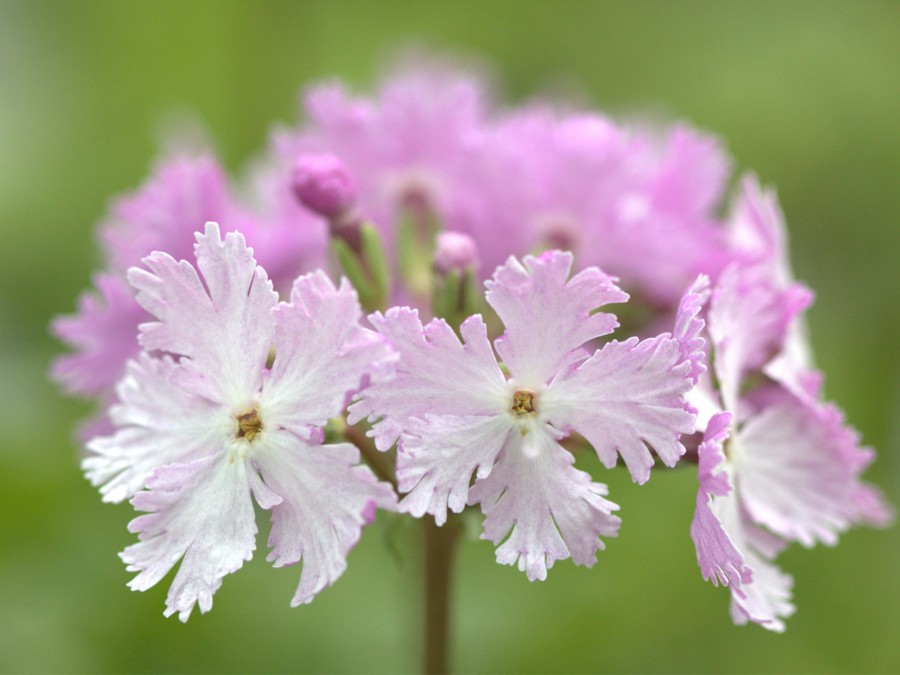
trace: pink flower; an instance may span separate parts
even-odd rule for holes
[[[166,251],[177,260],[189,258],[193,252],[194,234],[207,221],[234,222],[242,231],[248,229],[250,217],[237,203],[232,196],[226,175],[216,159],[210,153],[195,157],[180,155],[162,158],[142,187],[132,194],[117,199],[112,207],[110,216],[100,227],[100,237],[112,269],[123,272],[154,251]]]
[[[577,564],[591,566],[604,543],[597,536],[615,536],[620,520],[611,514],[617,507],[606,499],[607,488],[571,466],[575,458],[558,443],[575,430],[592,444],[605,466],[612,468],[620,455],[637,483],[647,481],[653,461],[648,446],[670,467],[684,453],[678,434],[693,432],[693,417],[682,397],[691,386],[692,368],[680,347],[694,338],[686,332],[681,342],[666,334],[646,340],[611,341],[595,351],[587,343],[610,332],[618,325],[614,315],[593,311],[606,304],[628,299],[609,276],[592,267],[569,279],[573,255],[556,251],[524,259],[524,265],[511,257],[488,283],[487,299],[505,325],[506,332],[493,343],[510,376],[498,364],[481,316],[472,316],[461,325],[462,343],[444,321],[436,318],[423,328],[416,311],[399,307],[369,319],[400,353],[397,378],[390,383],[374,383],[350,409],[350,422],[369,417],[377,448],[384,450],[399,440],[397,472],[400,491],[407,493],[399,508],[418,517],[428,512],[442,525],[448,509],[458,513],[468,504],[480,504],[485,516],[483,537],[496,543],[498,563],[517,564],[531,580],[543,579],[554,561],[571,557]]]
[[[622,284],[669,306],[676,304],[682,290],[701,272],[717,275],[725,259],[725,232],[716,219],[713,210],[722,196],[730,160],[715,139],[681,126],[660,130],[620,126],[600,114],[555,112],[550,105],[532,105],[493,124],[469,173],[468,191],[482,196],[471,200],[472,208],[454,227],[475,235],[488,270],[508,256],[540,246],[572,250],[580,267],[596,265],[622,279]]]
[[[186,621],[197,602],[205,613],[224,576],[239,569],[255,548],[256,527],[251,493],[261,507],[272,512],[269,558],[277,567],[303,561],[302,574],[292,604],[306,603],[343,573],[348,554],[375,506],[390,508],[395,500],[390,485],[378,483],[369,469],[359,463],[358,449],[346,443],[322,445],[324,423],[342,412],[347,399],[389,354],[382,338],[358,325],[361,313],[355,293],[345,281],[337,289],[321,271],[296,279],[289,303],[279,303],[271,283],[238,232],[221,239],[217,224],[210,222],[196,243],[197,270],[189,263],[157,251],[143,260],[150,271],[134,268],[128,273],[141,305],[159,320],[141,326],[140,342],[146,352],[132,362],[118,387],[119,403],[110,411],[117,433],[91,441],[83,469],[108,501],[120,501],[132,495],[135,507],[148,513],[133,520],[129,528],[141,539],[120,554],[130,570],[139,573],[128,585],[142,591],[156,584],[181,559],[167,599],[166,616],[176,613]],[[176,355],[153,359],[147,351]],[[271,369],[266,365],[274,344],[275,356]]]
[[[406,68],[384,83],[375,100],[354,98],[338,83],[320,85],[309,90],[304,96],[304,107],[311,123],[302,129],[278,131],[273,138],[274,152],[284,166],[289,167],[301,156],[308,153],[330,153],[340,158],[356,185],[361,216],[378,227],[390,247],[393,240],[396,224],[403,210],[410,210],[422,219],[437,217],[452,230],[458,213],[471,194],[462,184],[467,169],[475,158],[478,140],[486,123],[486,88],[478,78],[454,71],[443,65],[431,64],[425,67]]]
[[[697,549],[698,560],[704,579],[731,587],[731,615],[736,624],[743,624],[750,620],[778,633],[785,629],[783,619],[793,614],[795,608],[791,602],[792,579],[770,562],[784,546],[783,542],[754,524],[746,512],[736,492],[723,450],[732,417],[730,413],[718,413],[710,420],[699,453],[699,488],[691,534]]]
[[[796,541],[808,547],[819,542],[835,545],[839,533],[860,522],[881,523],[889,519],[889,511],[874,488],[861,482],[859,476],[874,454],[861,446],[858,434],[844,423],[843,416],[834,406],[818,401],[814,391],[766,377],[772,364],[785,359],[791,341],[803,337],[794,328],[812,297],[806,288],[790,281],[790,275],[771,256],[781,256],[782,242],[754,260],[729,267],[720,277],[708,307],[708,328],[718,392],[703,384],[690,395],[693,402],[711,412],[699,416],[707,422],[704,440],[699,449],[700,487],[691,531],[703,577],[730,587],[732,595],[732,616],[738,624],[752,621],[775,631],[784,631],[784,620],[795,611],[790,601],[793,581],[772,563],[776,555],[788,542]]]

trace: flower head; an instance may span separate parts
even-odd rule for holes
[[[146,270],[135,268],[128,273],[140,304],[159,320],[142,325],[140,340],[145,352],[131,364],[118,389],[120,402],[111,410],[117,433],[90,442],[91,457],[84,460],[85,472],[111,502],[134,496],[132,503],[147,514],[136,518],[129,527],[141,540],[121,553],[130,570],[140,573],[129,583],[134,590],[145,590],[161,580],[178,561],[182,561],[168,594],[166,616],[176,612],[186,621],[196,603],[206,612],[223,576],[238,569],[254,550],[256,529],[251,493],[262,508],[272,511],[271,560],[278,566],[304,561],[300,584],[291,604],[306,603],[343,573],[346,557],[375,506],[391,507],[393,490],[358,463],[358,450],[350,444],[322,444],[324,422],[342,412],[346,400],[389,354],[381,337],[357,325],[361,314],[355,292],[344,282],[337,289],[321,271],[296,279],[289,303],[279,303],[270,281],[239,233],[230,233],[222,241],[217,224],[210,222],[196,244],[197,269],[162,252],[145,257]],[[165,352],[179,357],[152,358],[147,352]],[[266,367],[274,344],[274,363]]]
[[[615,536],[619,524],[605,487],[571,466],[575,459],[559,442],[574,430],[588,439],[605,465],[612,468],[620,454],[636,482],[646,482],[653,460],[647,445],[670,467],[684,451],[678,434],[693,432],[693,417],[682,396],[691,386],[691,367],[678,342],[667,334],[646,340],[611,341],[596,351],[587,347],[592,340],[609,333],[618,325],[613,315],[595,310],[603,305],[628,299],[609,276],[592,267],[570,278],[572,255],[554,251],[519,262],[512,257],[488,283],[487,299],[505,325],[505,334],[495,341],[496,357],[481,316],[472,316],[461,325],[462,343],[443,320],[437,319],[423,327],[415,310],[396,308],[369,318],[401,354],[395,382],[370,386],[350,409],[351,420],[370,417],[377,447],[386,449],[399,440],[398,481],[401,492],[406,492],[399,508],[416,516],[431,513],[439,525],[446,521],[447,509],[458,513],[467,504],[480,504],[485,516],[483,537],[497,543],[497,562],[517,565],[532,579],[543,579],[555,560],[571,557],[578,564],[592,566],[596,551],[604,547],[598,536]],[[507,378],[497,361],[498,355],[509,373]]]

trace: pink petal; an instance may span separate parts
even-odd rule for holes
[[[784,620],[794,614],[795,608],[791,601],[793,582],[792,576],[786,574],[770,561],[783,545],[770,534],[752,524],[735,499],[730,495],[717,501],[717,514],[736,546],[742,553],[746,564],[752,574],[752,581],[731,587],[731,617],[736,624],[742,625],[750,621],[756,623],[773,632],[784,632]]]
[[[687,411],[684,395],[691,387],[690,364],[683,360],[681,347],[677,341],[665,335],[641,341],[634,337],[624,342],[611,341],[573,372],[556,378],[541,398],[541,409],[555,427],[565,430],[572,429],[583,435],[592,445],[605,466],[613,468],[620,453],[635,482],[644,483],[649,477],[653,459],[647,446],[651,447],[667,466],[673,466],[685,450],[679,440],[679,434],[694,432],[694,415]]]
[[[350,406],[348,422],[353,424],[366,417],[371,423],[380,418],[371,432],[379,449],[385,450],[395,443],[412,418],[436,413],[459,416],[500,414],[508,407],[508,387],[488,341],[485,325],[480,316],[469,317],[460,327],[463,343],[442,319],[434,319],[424,329],[415,310],[394,307],[383,316],[377,313],[370,316],[370,321],[399,354],[396,379],[388,383],[375,383],[362,392],[361,400]]]
[[[866,484],[861,484],[854,490],[852,501],[856,511],[854,519],[858,522],[880,527],[888,527],[894,522],[894,510],[879,489],[874,486]]]
[[[686,291],[682,297],[676,316],[675,325],[673,336],[680,344],[683,360],[691,363],[690,377],[695,386],[706,369],[704,362],[705,356],[704,351],[705,341],[701,334],[705,324],[704,320],[697,316],[708,300],[710,294],[709,287],[709,278],[701,274]]]
[[[82,461],[82,467],[92,484],[99,487],[105,502],[120,502],[134,495],[156,469],[167,464],[188,462],[220,449],[234,431],[234,421],[219,407],[204,399],[189,394],[171,382],[171,376],[179,367],[170,358],[156,359],[142,353],[138,360],[129,362],[126,374],[117,387],[119,402],[111,407],[110,416],[115,428],[108,436],[94,438],[87,445],[89,455]]]
[[[859,488],[858,474],[870,460],[871,454],[858,447],[858,434],[845,426],[839,411],[829,406],[810,407],[785,393],[774,399],[746,422],[735,439],[734,459],[736,480],[748,513],[756,523],[763,525],[783,538],[811,546],[818,541],[831,545],[837,542],[837,534],[846,529],[859,518],[854,498]]]
[[[394,508],[396,498],[390,485],[378,482],[368,467],[359,464],[359,451],[347,443],[315,446],[307,444],[289,432],[277,431],[266,434],[255,457],[255,464],[269,489],[281,497],[280,502],[272,507],[272,528],[268,542],[272,550],[267,558],[277,567],[303,562],[299,584],[291,602],[292,606],[311,602],[317,593],[337,580],[346,568],[346,557],[358,540],[363,526],[370,521],[373,507]]]
[[[747,372],[762,368],[782,347],[788,327],[799,313],[808,307],[813,295],[802,285],[797,284],[782,290],[765,281],[758,280],[752,271],[735,265],[728,268],[719,279],[711,300],[708,318],[708,330],[715,349],[715,368],[725,408],[736,410],[738,393]]]
[[[163,158],[155,167],[151,175],[138,191],[119,199],[113,206],[111,217],[101,226],[101,238],[113,267],[120,271],[126,270],[154,251],[166,251],[176,259],[188,258],[192,252],[194,233],[208,221],[226,222],[243,229],[250,224],[247,217],[237,205],[230,194],[227,177],[215,157],[207,153],[194,157],[183,154]]]
[[[479,503],[485,515],[483,539],[489,539],[497,546],[496,557],[498,563],[518,566],[532,581],[546,579],[547,570],[557,561],[571,557],[576,564],[590,567],[594,564],[596,551],[606,548],[599,536],[616,537],[621,520],[611,513],[619,507],[606,499],[608,492],[606,485],[592,482],[590,475],[572,468],[574,458],[556,442],[549,428],[535,425],[529,434],[523,435],[516,433],[511,435],[498,462],[489,476],[476,482],[469,492],[469,504]]]
[[[264,385],[260,402],[265,417],[277,418],[279,425],[305,436],[304,429],[310,425],[323,426],[329,418],[341,414],[350,395],[358,390],[365,379],[369,379],[375,369],[392,356],[386,342],[380,335],[359,326],[361,311],[355,290],[345,279],[338,289],[321,270],[297,279],[293,287],[290,304],[281,304],[274,310],[276,355],[272,370]]]
[[[137,301],[160,321],[141,325],[140,343],[146,350],[160,350],[190,358],[179,375],[179,384],[194,393],[235,408],[249,404],[247,397],[259,390],[265,363],[274,339],[274,323],[270,312],[278,300],[264,271],[258,267],[241,234],[232,231],[222,241],[217,223],[207,223],[205,234],[197,234],[196,257],[202,280],[192,265],[185,261],[177,262],[166,253],[157,252],[143,259],[150,271],[132,267],[128,278],[138,291]]]
[[[78,300],[77,314],[58,317],[52,322],[52,330],[58,338],[73,348],[74,352],[54,359],[51,374],[67,393],[94,396],[109,392],[115,383],[123,374],[127,360],[136,357],[140,350],[137,338],[139,323],[148,318],[147,312],[135,302],[134,292],[122,277],[111,274],[98,274],[94,280],[96,291],[83,293]]]
[[[493,279],[487,282],[487,300],[503,321],[506,331],[495,343],[498,353],[517,382],[533,388],[548,383],[569,360],[569,355],[589,340],[612,332],[618,324],[614,316],[606,313],[591,313],[605,304],[626,301],[629,296],[616,286],[613,279],[596,268],[589,268],[569,279],[573,258],[569,252],[549,251],[538,257],[526,256],[523,265],[513,257],[495,271]]]
[[[137,509],[150,512],[133,520],[128,529],[139,534],[140,542],[125,549],[120,555],[130,571],[140,572],[128,585],[134,590],[146,590],[159,582],[181,558],[181,564],[168,593],[165,616],[178,612],[180,621],[187,621],[195,604],[199,604],[201,612],[208,612],[212,605],[212,596],[219,587],[224,576],[239,569],[252,555],[257,530],[250,496],[252,471],[244,460],[233,461],[227,453],[219,453],[187,464],[177,464],[161,468],[148,482],[149,491],[137,493],[132,502]],[[261,501],[270,502],[267,494]]]
[[[411,419],[402,438],[397,459],[397,475],[399,491],[408,493],[400,503],[400,510],[421,518],[426,513],[432,514],[437,524],[442,525],[446,520],[448,507],[455,513],[461,512],[467,503],[469,487],[474,472],[479,480],[488,477],[497,457],[513,427],[507,415],[459,417],[428,415],[423,419],[415,418]]]
[[[722,445],[728,434],[728,426],[731,420],[731,413],[719,413],[712,418],[699,448],[699,478],[700,486],[697,495],[695,513],[690,529],[690,533],[696,548],[698,562],[704,580],[711,580],[714,585],[721,583],[726,586],[738,587],[752,581],[752,574],[712,507],[714,496],[723,497],[733,492],[727,473],[722,466],[724,459]]]
[[[728,220],[728,232],[732,251],[742,260],[743,264],[761,267],[769,279],[780,287],[785,287],[793,281],[793,273],[790,268],[787,233],[783,214],[774,190],[761,188],[757,176],[749,174],[741,179],[741,191]]]

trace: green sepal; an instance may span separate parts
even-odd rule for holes
[[[346,420],[342,417],[336,417],[328,420],[324,428],[324,443],[329,444],[341,442],[345,442],[345,434],[347,427]]]
[[[380,235],[376,228],[370,223],[363,223],[360,229],[361,244],[363,261],[369,273],[372,285],[375,289],[376,309],[385,310],[390,293],[391,281],[390,268]]]
[[[435,275],[432,299],[432,314],[436,317],[444,318],[453,324],[457,314],[457,308],[460,290],[461,278],[458,270],[452,270],[445,276]]]
[[[472,268],[467,268],[462,274],[457,270],[452,270],[446,275],[435,275],[434,282],[434,291],[432,297],[432,311],[434,316],[443,318],[457,331],[462,322],[470,316],[482,313],[481,295],[477,279]]]
[[[461,312],[464,318],[476,314],[482,314],[482,304],[483,296],[480,285],[472,268],[468,267],[465,272],[462,282],[461,303]]]
[[[331,243],[332,249],[344,273],[356,290],[359,298],[360,304],[369,312],[379,309],[377,294],[363,267],[362,262],[356,253],[343,239],[332,239]]]
[[[434,251],[434,241],[440,224],[435,217],[429,216],[426,223],[417,223],[414,212],[408,209],[402,209],[398,217],[397,238],[398,267],[405,287],[416,297],[426,298],[432,295],[432,272],[431,268]]]

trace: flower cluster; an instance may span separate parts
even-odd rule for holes
[[[682,125],[666,128],[621,125],[594,112],[560,110],[542,101],[509,112],[494,107],[484,80],[446,68],[427,66],[397,72],[373,98],[357,98],[335,83],[313,87],[303,96],[304,122],[274,133],[268,153],[237,198],[212,154],[178,154],[164,158],[142,189],[115,202],[99,233],[106,263],[74,315],[57,318],[52,329],[72,350],[55,361],[51,374],[66,392],[96,399],[98,414],[81,428],[84,472],[108,502],[130,501],[141,513],[129,526],[139,539],[122,553],[137,591],[154,586],[178,563],[165,611],[186,620],[196,604],[205,613],[225,575],[238,570],[255,548],[254,502],[272,515],[269,558],[277,567],[303,562],[294,604],[307,603],[342,574],[348,553],[379,508],[444,522],[476,505],[499,563],[516,565],[532,580],[543,579],[558,559],[590,567],[621,524],[607,486],[573,464],[590,451],[610,470],[621,461],[637,484],[649,480],[653,463],[697,467],[699,487],[691,533],[703,577],[730,587],[733,619],[780,631],[791,612],[791,578],[776,567],[773,558],[788,542],[831,544],[851,524],[883,524],[892,517],[878,492],[859,477],[873,456],[834,405],[822,401],[802,316],[813,295],[791,275],[783,220],[774,195],[746,176],[729,214],[721,217],[731,162],[716,139]]]

